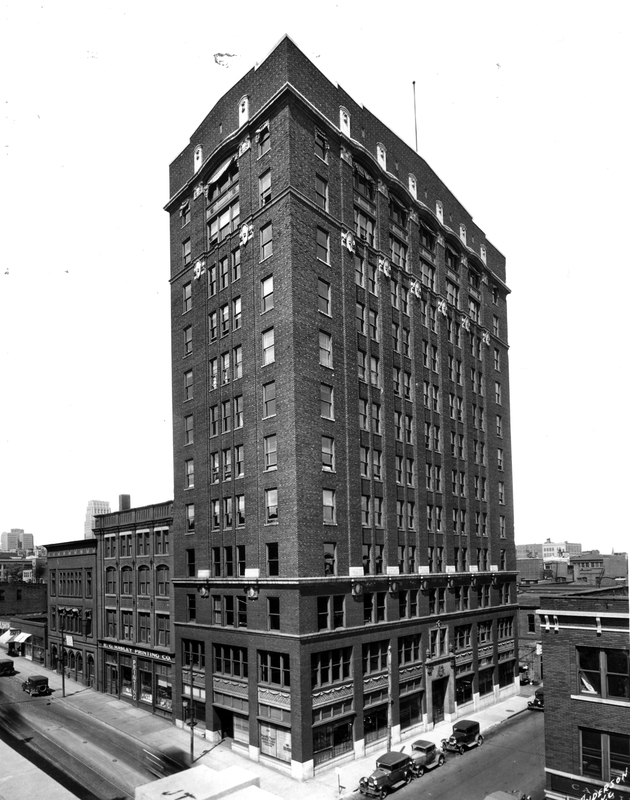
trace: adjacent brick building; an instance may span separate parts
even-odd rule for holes
[[[589,797],[630,798],[630,637],[628,595],[627,587],[582,592],[578,595],[542,596],[539,614],[545,662],[545,714],[546,798],[553,800]]]
[[[173,699],[178,720],[192,697],[197,725],[210,738],[228,735],[253,758],[264,758],[304,779],[322,765],[384,746],[390,695],[392,738],[471,711],[514,691],[517,655],[505,261],[454,195],[420,157],[366,109],[333,84],[285,37],[265,60],[243,78],[216,104],[170,169],[174,469],[175,649],[179,665]]]

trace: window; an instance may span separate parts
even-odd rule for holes
[[[625,735],[580,728],[581,774],[600,780],[606,781],[617,780],[622,782],[630,767],[630,737]],[[609,795],[605,789],[601,789],[592,796],[617,796],[612,788]]]
[[[237,526],[241,526],[245,525],[245,495],[236,495],[235,498],[236,522]]]
[[[493,333],[496,337],[500,335],[500,325],[499,318],[495,315],[493,315]]]
[[[208,297],[212,297],[216,294],[217,290],[217,269],[216,264],[208,267],[207,273],[208,275]]]
[[[326,471],[335,471],[335,461],[334,438],[327,436],[321,436],[322,469]]]
[[[237,248],[231,252],[232,276],[232,282],[239,280],[241,276],[241,257],[240,248]]]
[[[220,289],[223,289],[227,287],[229,283],[229,261],[228,256],[224,256],[226,257],[221,258],[219,263],[220,277]]]
[[[317,250],[316,254],[318,259],[323,261],[329,264],[329,236],[328,232],[321,228],[317,227]]]
[[[314,144],[315,154],[324,161],[327,161],[327,157],[328,145],[327,139],[324,134],[317,130],[316,129],[314,136]]]
[[[184,372],[184,402],[193,398],[193,370],[188,371]]]
[[[276,390],[275,381],[263,385],[263,418],[277,415],[276,414]]]
[[[212,342],[216,341],[218,333],[217,313],[218,312],[214,311],[209,314],[208,321],[209,341]]]
[[[273,276],[269,276],[261,281],[261,313],[264,313],[274,308],[274,287]]]
[[[624,700],[630,700],[630,674],[629,651],[625,649],[604,649],[589,647],[577,647],[578,673],[578,690],[580,694],[605,698]]]
[[[225,645],[214,644],[214,672],[218,674],[244,679],[248,678],[248,668],[247,649],[243,648]],[[185,653],[184,660],[184,666],[190,665],[190,659],[187,663]],[[200,658],[203,658],[203,650]]]
[[[150,579],[150,574],[149,567],[145,566],[140,566],[137,573],[138,577],[138,595],[150,595],[150,588],[151,584]]]
[[[496,415],[496,434],[497,436],[502,438],[503,434],[502,418],[501,415]]]
[[[406,209],[392,197],[390,200],[389,209],[390,221],[404,229],[407,227],[407,220],[408,214]]]
[[[332,542],[324,542],[324,574],[325,576],[337,574],[336,547],[336,543]]]
[[[194,488],[194,459],[189,459],[185,461],[184,478],[184,488],[189,489]]]
[[[257,133],[258,147],[258,157],[262,156],[270,150],[270,135],[269,124],[267,123],[259,129]]]
[[[498,499],[500,504],[505,504],[505,485],[503,481],[499,481],[498,484]]]
[[[459,264],[459,257],[454,251],[447,247],[445,251],[445,259],[447,268],[453,271],[457,271]]]
[[[268,170],[259,177],[259,199],[260,207],[262,207],[271,201],[271,171]]]
[[[329,368],[333,368],[332,337],[330,334],[323,331],[319,331],[319,361],[321,365]]]
[[[159,565],[156,570],[156,594],[163,597],[169,595],[169,568],[164,565]]]
[[[191,244],[191,240],[187,238],[182,244],[182,258],[184,266],[192,264]],[[190,283],[186,285],[190,288]],[[185,310],[189,310],[187,307]]]
[[[278,518],[278,490],[275,488],[265,490],[265,522],[268,524],[277,522]]]
[[[495,381],[495,402],[500,405],[502,402],[502,390],[501,383],[497,381]]]
[[[360,195],[364,197],[370,202],[374,202],[374,192],[375,186],[374,181],[371,176],[367,173],[365,169],[355,162],[353,176],[353,183],[355,191]]]
[[[497,448],[497,466],[499,470],[503,471],[504,469],[504,452],[502,448]]]
[[[156,645],[159,647],[170,647],[170,620],[168,616],[164,615],[156,615]]]
[[[224,240],[233,232],[237,230],[240,219],[240,212],[239,201],[237,200],[230,205],[226,207],[208,223],[207,227],[208,243],[208,248]]]
[[[211,483],[215,484],[219,482],[220,478],[219,459],[219,452],[214,452],[210,454],[210,473]]]
[[[187,532],[193,531],[195,527],[194,508],[194,504],[186,504],[185,508],[186,510],[186,528]]]
[[[230,382],[231,375],[230,370],[230,353],[226,352],[221,355],[221,385],[224,385]]]
[[[269,328],[261,334],[262,358],[262,365],[267,365],[275,361],[275,343],[274,328]]]
[[[373,386],[378,387],[380,386],[380,377],[379,360],[377,357],[371,356],[370,359],[370,381]]]
[[[271,470],[275,470],[277,467],[277,436],[274,434],[264,438],[264,468],[266,471]]]
[[[280,687],[290,687],[290,659],[288,654],[263,651],[259,651],[259,679],[260,683],[268,684]]]
[[[501,370],[501,356],[500,351],[496,348],[494,348],[494,368],[497,372]]]
[[[271,256],[273,252],[272,229],[272,223],[270,222],[260,229],[260,259],[261,261]]]
[[[221,307],[220,311],[221,323],[221,336],[223,337],[229,333],[230,327],[230,313],[229,304],[226,304]]]
[[[232,322],[233,330],[238,330],[241,326],[241,311],[242,307],[241,298],[240,296],[233,299],[232,304]]]
[[[506,520],[505,516],[501,515],[499,518],[499,524],[500,538],[504,539],[505,537],[506,539]]]
[[[226,433],[230,431],[231,421],[231,404],[230,400],[222,401],[221,408],[221,424],[222,432]]]
[[[193,331],[192,326],[188,326],[183,330],[184,338],[184,356],[189,356],[192,352],[192,335]]]
[[[234,398],[233,405],[233,424],[234,430],[236,430],[243,427],[243,396],[238,396]]]
[[[316,177],[316,187],[315,185],[316,202],[319,207],[326,211],[328,210],[328,182],[317,174]]]
[[[338,595],[336,596],[326,596],[317,598],[317,618],[318,630],[332,630],[344,627],[345,623],[344,614],[344,595]]]
[[[364,676],[380,672],[384,672],[387,668],[388,640],[384,640],[363,644],[362,650],[362,671]]]
[[[491,620],[486,622],[478,622],[477,627],[477,640],[478,644],[486,644],[492,641],[492,624]]]
[[[266,548],[267,572],[268,576],[279,576],[279,550],[278,543],[267,543]]]
[[[333,387],[323,383],[320,386],[320,412],[322,417],[328,419],[334,419],[334,400]]]
[[[434,292],[437,292],[436,272],[435,268],[421,261],[421,283]]]
[[[368,322],[369,334],[372,339],[379,342],[379,336],[378,313],[374,310],[369,308],[368,315]]]
[[[366,214],[355,206],[354,211],[355,231],[358,238],[363,240],[369,245],[373,247],[375,243],[374,230],[375,232],[375,223],[372,217]],[[355,266],[358,257],[355,255]]]
[[[329,316],[331,315],[331,288],[329,283],[321,279],[318,279],[318,309],[320,312]]]
[[[280,630],[280,597],[269,597],[267,600],[267,605],[268,627],[269,630]]]
[[[213,358],[209,360],[208,378],[209,384],[209,390],[213,390],[217,388],[218,384],[218,358]]]
[[[323,489],[322,494],[323,520],[324,524],[336,524],[335,490]]]
[[[230,448],[222,450],[222,481],[228,481],[232,479],[232,452]]]
[[[233,374],[232,379],[235,380],[242,378],[243,372],[243,350],[241,344],[233,349]]]
[[[403,269],[406,269],[407,263],[407,247],[395,238],[390,235],[390,250],[392,263],[397,266]],[[403,312],[407,313],[406,309],[402,308]]]
[[[194,441],[194,419],[193,415],[188,415],[184,417],[184,445],[192,444]]]

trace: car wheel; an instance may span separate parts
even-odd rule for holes
[[[383,789],[380,793],[379,798],[380,796],[380,800],[385,800],[385,799],[387,795],[387,791]]]
[[[422,777],[424,774],[425,770],[424,766],[419,766],[416,771],[417,777]]]
[[[438,762],[438,766],[442,766],[445,762],[445,759],[443,755],[439,757]]]
[[[462,746],[461,745],[458,749],[459,754],[462,755],[464,754],[464,747]]]
[[[481,746],[483,743],[483,737],[480,735],[477,742],[478,746]]]

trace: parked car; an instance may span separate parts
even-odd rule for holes
[[[544,688],[540,688],[535,691],[535,694],[533,700],[528,702],[528,708],[531,710],[535,710],[544,711]]]
[[[476,746],[480,746],[483,742],[483,737],[480,733],[480,727],[478,722],[470,720],[459,720],[453,726],[453,731],[451,736],[447,739],[442,739],[442,749],[463,754],[465,750]]]
[[[40,696],[45,696],[49,694],[51,690],[48,684],[48,677],[40,675],[30,675],[22,684],[22,690],[27,692],[31,695]]]
[[[361,777],[359,787],[360,793],[369,797],[385,798],[389,792],[408,783],[414,776],[413,762],[409,755],[399,752],[390,751],[380,756],[376,762],[376,768],[369,777]]]
[[[12,675],[15,673],[14,664],[13,660],[9,659],[4,659],[0,659],[0,675]]]
[[[417,740],[411,744],[411,756],[413,763],[413,769],[416,777],[422,776],[426,770],[443,765],[445,761],[445,757],[441,749],[434,743],[427,740]]]

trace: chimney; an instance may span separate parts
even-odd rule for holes
[[[130,495],[126,494],[120,494],[119,497],[119,511],[126,511],[130,509]]]

